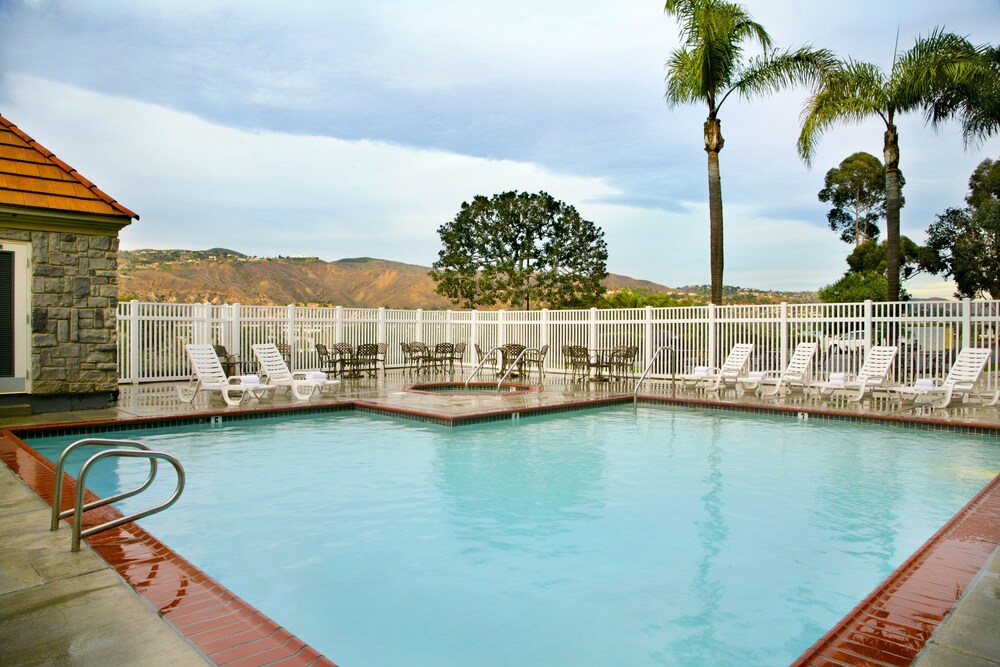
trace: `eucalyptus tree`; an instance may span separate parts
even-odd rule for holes
[[[885,168],[880,160],[867,152],[857,152],[844,159],[838,166],[828,170],[824,180],[824,187],[818,194],[819,200],[834,206],[827,214],[830,229],[840,232],[842,241],[855,244],[855,249],[865,241],[878,239],[880,232],[878,223],[885,215]]]
[[[870,118],[879,118],[884,124],[883,159],[886,171],[886,226],[888,298],[892,301],[898,300],[900,292],[900,224],[901,195],[899,138],[896,123],[897,115],[923,110],[932,122],[944,120],[948,115],[934,117],[929,113],[936,94],[950,86],[960,86],[973,80],[975,73],[981,71],[981,54],[967,39],[954,34],[935,29],[929,36],[918,38],[913,47],[895,58],[891,70],[887,73],[874,64],[850,60],[842,61],[824,76],[819,86],[809,98],[805,106],[798,144],[799,155],[809,164],[814,155],[819,139],[826,130],[839,123],[860,123]]]
[[[723,210],[719,156],[724,144],[718,112],[733,92],[745,99],[774,92],[790,85],[813,82],[818,72],[832,65],[834,60],[828,51],[805,48],[782,51],[773,49],[772,40],[763,26],[755,21],[742,5],[722,0],[666,0],[665,12],[675,17],[679,24],[681,46],[672,53],[666,64],[666,100],[669,106],[692,103],[706,103],[708,115],[704,125],[704,142],[708,160],[711,279],[711,302],[717,304],[722,303],[724,258],[723,241]],[[746,44],[759,46],[761,55],[745,60]]]
[[[930,272],[951,277],[956,283],[958,295],[973,298],[985,295],[1000,300],[1000,162],[986,159],[976,168],[969,180],[970,192],[966,199],[967,208],[947,208],[927,230],[927,246],[931,253],[924,265]]]

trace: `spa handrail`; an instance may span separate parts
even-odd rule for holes
[[[646,367],[635,385],[633,393],[633,401],[636,402],[639,389],[642,383],[646,378],[652,368],[655,361],[664,350],[669,350],[672,352],[670,369],[671,381],[671,394],[675,393],[677,349],[672,345],[661,345],[652,356]]]
[[[508,364],[507,368],[503,375],[497,384],[497,391],[499,392],[503,383],[511,373],[517,366],[519,361],[523,358],[528,349],[524,348],[510,364]]]
[[[469,377],[462,386],[467,389],[469,384],[472,380],[479,372],[490,358],[500,350],[500,346],[495,346],[488,351],[482,358],[479,363],[471,373]]]
[[[98,438],[87,438],[73,442],[59,456],[56,466],[50,525],[50,532],[58,529],[60,519],[68,518],[74,514],[74,508],[62,511],[58,510],[62,504],[64,473],[65,466],[70,454],[78,448],[88,446],[99,446],[121,448],[133,448],[141,450],[150,451],[149,447],[141,442],[133,440],[118,440]],[[110,504],[141,493],[153,483],[157,470],[157,463],[155,459],[150,459],[150,472],[143,484],[136,488],[107,498],[103,498],[83,506],[83,511]],[[82,486],[82,482],[78,482],[78,486]]]

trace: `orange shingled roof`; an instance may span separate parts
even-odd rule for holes
[[[5,118],[0,114],[0,205],[4,204],[79,213],[121,216],[138,219],[138,215],[120,204]]]

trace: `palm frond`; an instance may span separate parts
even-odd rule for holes
[[[889,85],[894,106],[901,111],[910,111],[920,108],[926,109],[933,98],[943,90],[962,86],[973,81],[983,74],[982,53],[965,38],[936,28],[928,37],[918,37],[913,47],[901,55],[894,64]]]
[[[935,83],[923,106],[925,119],[933,127],[953,118],[959,119],[962,125],[964,144],[968,147],[978,145],[993,135],[1000,134],[1000,46],[985,45],[976,48],[976,62],[965,70],[957,80]]]
[[[834,70],[838,63],[833,53],[825,49],[814,50],[805,46],[795,50],[773,51],[750,61],[741,71],[739,80],[735,83],[734,88],[745,100],[757,95],[766,95],[794,85],[815,85]],[[720,108],[724,99],[719,102]]]
[[[888,125],[889,102],[886,92],[885,76],[878,67],[864,62],[847,61],[825,72],[816,90],[807,100],[801,115],[802,125],[796,147],[801,157],[809,164],[817,144],[823,133],[832,126],[842,123],[858,124],[874,116],[879,117]]]
[[[698,102],[704,99],[703,94],[702,78],[694,60],[694,55],[688,50],[678,49],[673,52],[666,64],[667,75],[665,79],[666,83],[666,89],[665,98],[669,106],[673,107],[681,104]]]

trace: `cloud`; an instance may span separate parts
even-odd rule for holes
[[[227,247],[255,254],[314,254],[328,259],[367,255],[429,265],[439,246],[436,228],[454,217],[463,201],[481,193],[542,189],[571,204],[617,194],[615,190],[599,180],[559,174],[530,163],[485,159],[376,142],[239,130],[218,125],[162,107],[88,92],[32,78],[12,77],[9,118],[30,120],[19,126],[142,217],[125,231],[121,237],[124,247]]]

